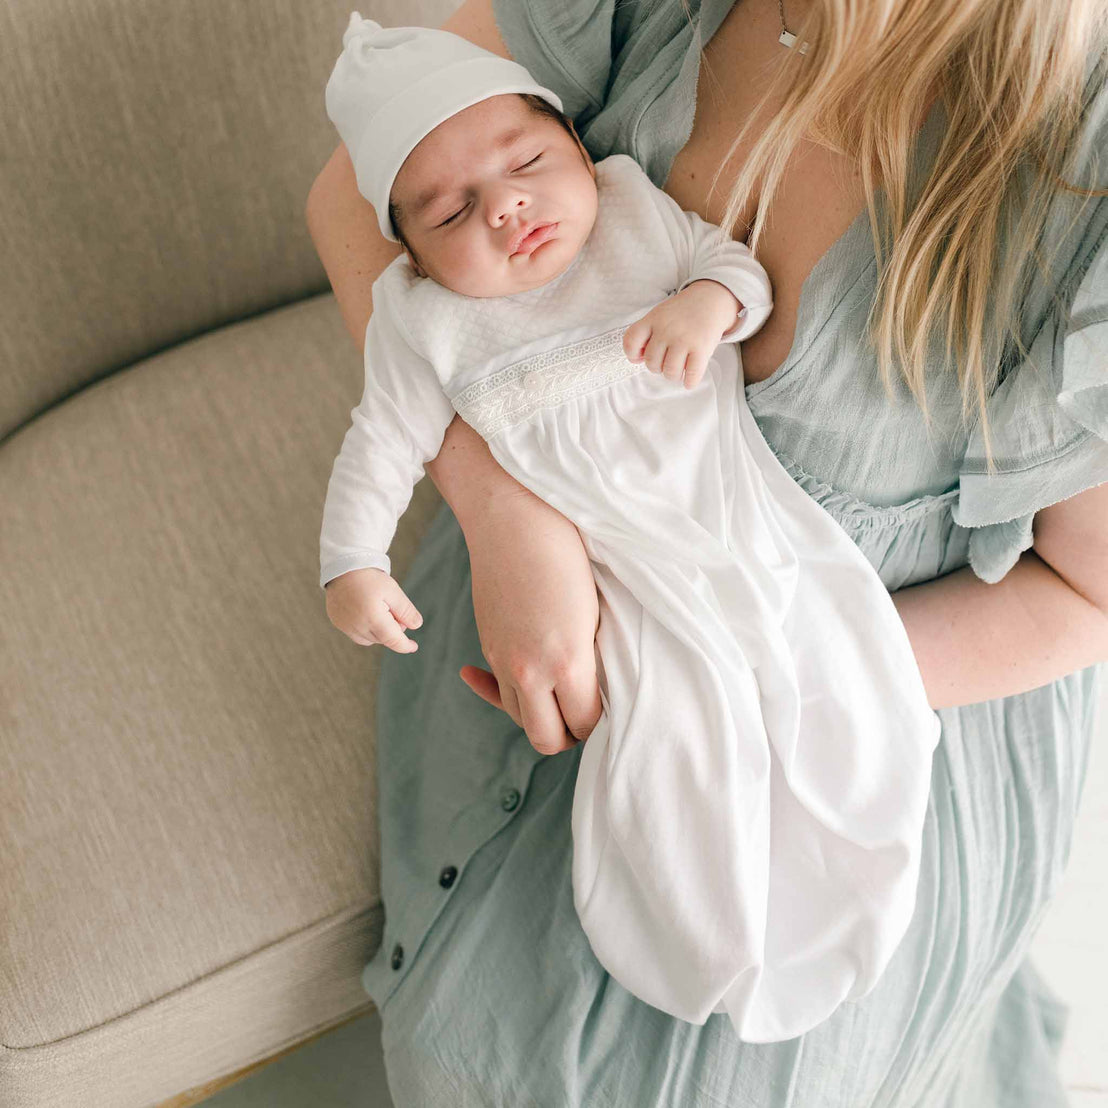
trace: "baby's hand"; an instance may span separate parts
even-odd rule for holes
[[[642,318],[629,326],[622,337],[626,356],[633,362],[645,361],[646,367],[678,383],[683,379],[686,389],[692,389],[704,375],[709,359],[723,337],[735,324],[742,305],[728,289],[715,280],[703,279],[695,282],[655,307]]]
[[[422,617],[396,581],[381,568],[365,568],[349,571],[328,582],[325,588],[327,614],[333,624],[359,645],[382,644],[399,653],[410,653],[418,649],[418,645],[403,634],[406,629],[417,628],[422,625]]]

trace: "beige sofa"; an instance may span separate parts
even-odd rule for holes
[[[7,1108],[137,1108],[169,1101],[371,1008],[359,975],[382,935],[373,722],[377,657],[330,626],[318,582],[318,537],[327,478],[362,386],[362,367],[305,228],[307,190],[338,140],[323,106],[323,89],[352,7],[386,24],[440,25],[458,4],[442,0],[0,0],[0,891],[0,1104]],[[401,580],[424,528],[443,502],[425,477],[391,550]]]

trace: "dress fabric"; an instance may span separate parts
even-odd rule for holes
[[[675,1106],[1045,1108],[1067,1104],[1055,1067],[1066,1014],[1027,961],[1027,949],[1066,867],[1103,666],[1090,666],[1026,693],[937,711],[942,733],[932,761],[915,906],[905,935],[873,990],[798,1037],[774,1043],[743,1042],[723,1012],[699,1025],[676,1018],[630,994],[598,964],[573,903],[571,813],[584,743],[550,758],[537,754],[511,718],[474,695],[457,676],[461,665],[484,663],[473,616],[468,555],[462,531],[444,504],[402,584],[432,629],[414,655],[383,654],[378,687],[377,740],[384,941],[362,978],[380,1012],[387,1079],[396,1106]],[[937,432],[929,438],[913,396],[897,382],[887,396],[863,337],[874,293],[876,266],[865,212],[821,259],[803,286],[793,350],[774,374],[743,389],[750,412],[787,474],[844,529],[890,592],[969,566],[983,581],[999,581],[1029,545],[1035,511],[1108,479],[1108,201],[1056,202],[1054,269],[1027,290],[1020,318],[1027,355],[1012,361],[988,402],[998,474],[986,478],[979,434],[963,431],[954,376],[938,364],[927,389]],[[594,160],[622,151],[634,157],[660,187],[691,129],[699,46],[715,32],[731,3],[693,4],[691,26],[679,0],[647,6],[588,0],[493,0],[498,26],[513,57],[561,96]],[[1103,72],[1090,73],[1087,149],[1107,149],[1108,102]],[[920,135],[917,172],[934,160],[945,117],[937,104]]]

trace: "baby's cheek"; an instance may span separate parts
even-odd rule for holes
[[[461,279],[469,278],[474,279],[487,272],[489,263],[488,250],[483,250],[470,241],[460,241],[444,252],[443,262],[444,270]]]

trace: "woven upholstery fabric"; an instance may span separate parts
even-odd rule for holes
[[[377,656],[331,627],[318,583],[318,538],[327,478],[364,380],[360,351],[350,340],[307,231],[303,210],[312,181],[339,141],[324,111],[323,89],[350,13],[348,0],[189,0],[0,0],[0,504],[0,1103],[7,1108],[141,1108],[240,1069],[368,1007],[359,973],[381,941],[374,721]],[[401,575],[441,499],[429,479],[417,488],[389,553]],[[360,10],[384,24],[442,25],[457,0],[369,0]]]
[[[5,675],[0,717],[0,1103],[6,1105],[143,1105],[249,1063],[366,1004],[358,975],[381,939],[373,720],[377,653],[353,643],[328,623],[318,579],[318,538],[322,502],[335,451],[360,393],[362,368],[331,294],[324,294],[203,336],[92,385],[14,433],[0,448],[0,496],[7,524],[0,530],[0,669]],[[441,497],[425,477],[403,519],[392,552],[401,574]]]
[[[307,232],[302,213],[312,181],[339,141],[324,109],[323,90],[351,10],[351,0],[187,0],[0,0],[0,245],[0,436],[82,385],[161,349],[222,324],[327,288],[326,277]],[[363,0],[362,12],[382,22],[440,25],[457,4],[442,0]]]

